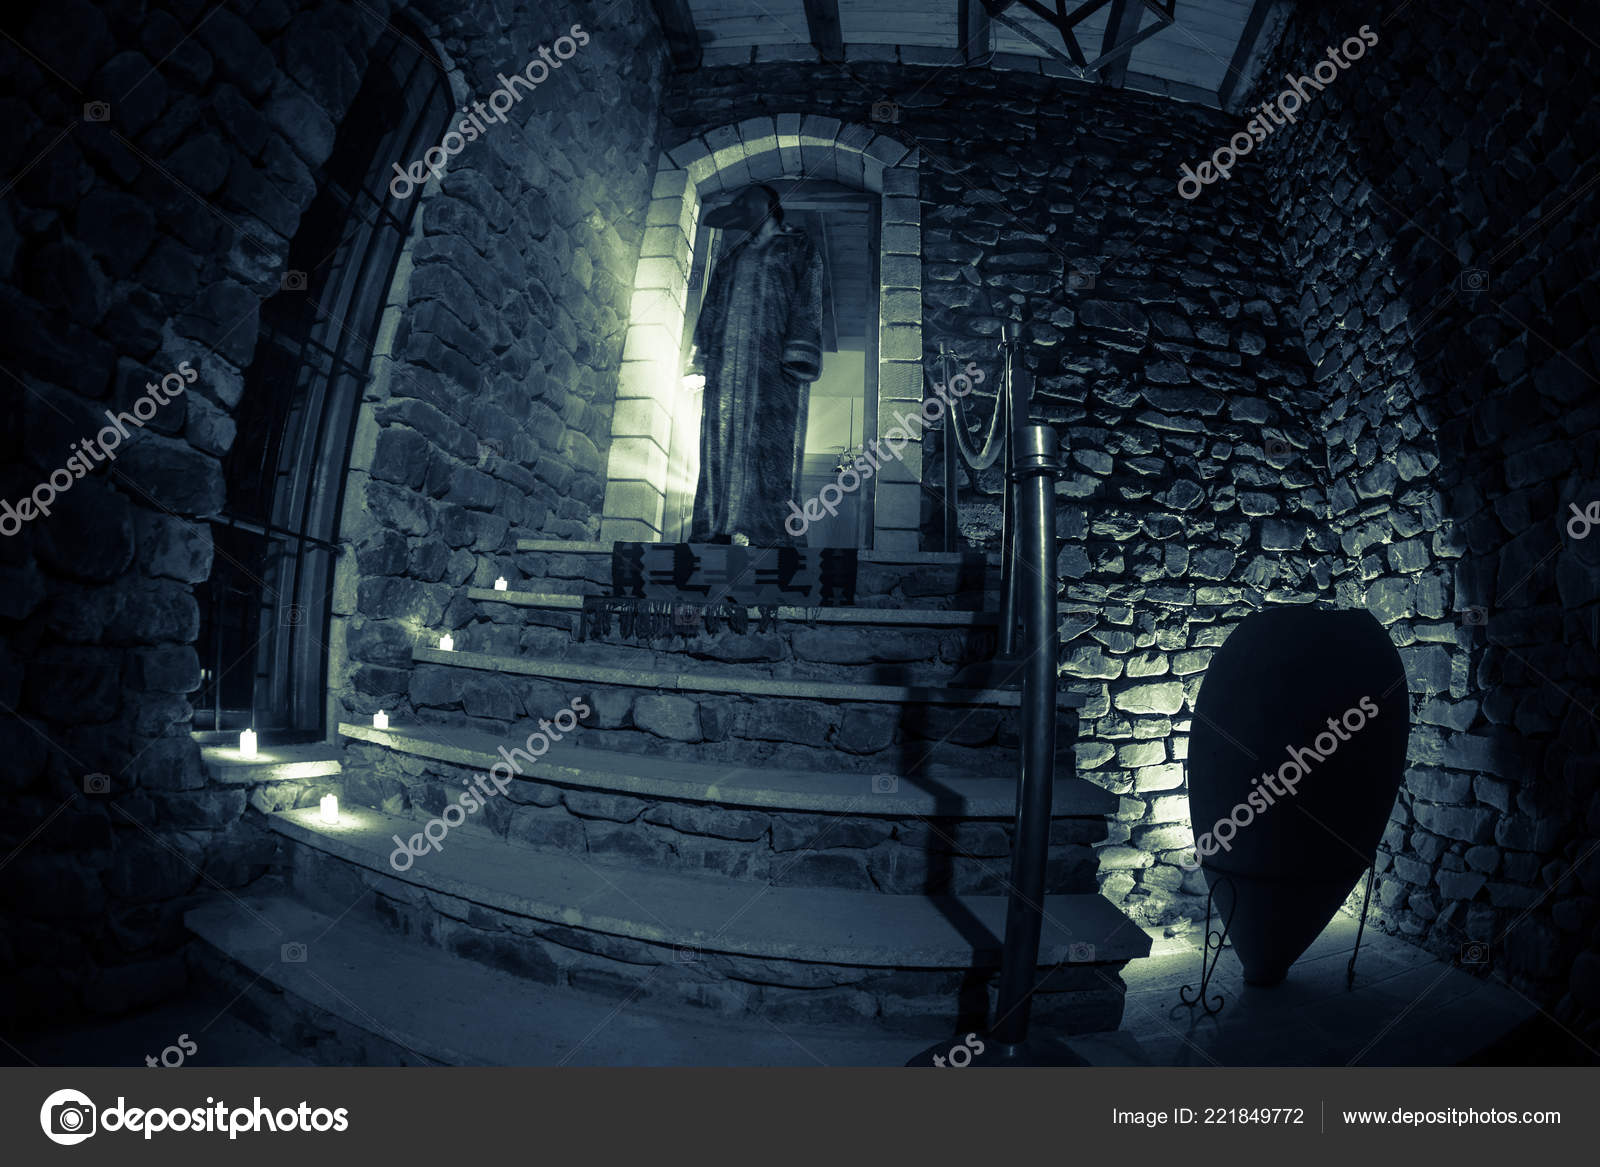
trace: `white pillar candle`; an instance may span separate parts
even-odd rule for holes
[[[338,824],[338,800],[336,795],[331,793],[323,796],[320,801],[320,817],[323,822],[333,824]]]
[[[500,591],[508,591],[508,582],[505,577],[498,577],[494,582],[494,589]]]
[[[243,757],[252,758],[257,755],[257,733],[251,729],[246,729],[241,733],[239,743],[239,751]]]
[[[385,711],[380,709],[373,715],[373,728],[386,729],[389,727],[389,719]]]
[[[443,651],[453,651],[454,647],[454,642],[452,634],[446,633],[440,639],[438,645],[439,649]]]

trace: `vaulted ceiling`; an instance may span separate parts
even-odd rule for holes
[[[779,61],[898,61],[904,64],[1022,69],[1097,85],[1134,89],[1224,109],[1239,92],[1282,16],[1280,0],[938,0],[655,0],[678,69]],[[1083,15],[1072,29],[1085,65],[1113,52],[1098,70],[1080,67],[1060,32],[1036,10]],[[1112,52],[1142,34],[1130,51]]]

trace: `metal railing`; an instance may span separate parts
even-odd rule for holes
[[[996,1014],[987,1061],[997,1064],[1030,1064],[1043,1059],[1026,1044],[1039,955],[1056,746],[1056,705],[1058,642],[1054,483],[1060,472],[1055,429],[1031,419],[1031,378],[1016,360],[1019,332],[1015,323],[1006,323],[999,346],[1003,371],[983,448],[973,450],[960,395],[944,418],[945,549],[955,550],[957,452],[974,476],[1003,459],[1005,479],[1002,513],[999,643],[991,683],[1020,684],[1022,745],[1006,926]],[[948,387],[950,353],[941,343],[941,369]]]
[[[958,490],[956,483],[957,454],[976,480],[976,476],[1002,460],[1006,486],[1002,499],[1000,618],[999,655],[1005,659],[1017,655],[1019,590],[1016,563],[1024,549],[1018,547],[1016,533],[1019,504],[1017,488],[1018,472],[1015,451],[1023,443],[1025,431],[1036,428],[1046,435],[1035,448],[1042,451],[1048,446],[1051,473],[1055,472],[1056,437],[1051,427],[1031,422],[1032,376],[1015,361],[1019,330],[1014,322],[1005,322],[998,347],[1002,371],[995,404],[981,449],[973,449],[964,412],[964,396],[954,396],[955,406],[944,418],[943,466],[946,475],[943,502],[944,549],[957,550]],[[940,343],[942,385],[949,386],[951,354],[945,342]]]

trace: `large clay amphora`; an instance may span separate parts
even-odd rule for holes
[[[1231,917],[1230,934],[1248,984],[1275,985],[1324,928],[1373,860],[1403,776],[1409,725],[1409,698],[1402,661],[1385,631],[1368,612],[1283,607],[1254,613],[1239,624],[1212,658],[1197,695],[1187,763],[1188,791],[1197,854],[1222,919]]]

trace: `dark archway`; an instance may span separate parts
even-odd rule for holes
[[[438,141],[452,110],[447,79],[424,47],[423,35],[391,25],[374,48],[370,68],[317,180],[317,193],[299,223],[280,290],[261,305],[261,329],[238,412],[238,437],[225,464],[227,505],[212,525],[217,557],[211,577],[200,589],[202,690],[196,699],[198,729],[235,730],[245,725],[287,737],[322,737],[328,664],[327,642],[341,510],[357,416],[389,287],[420,199],[396,199],[389,188],[393,160],[418,158]]]

